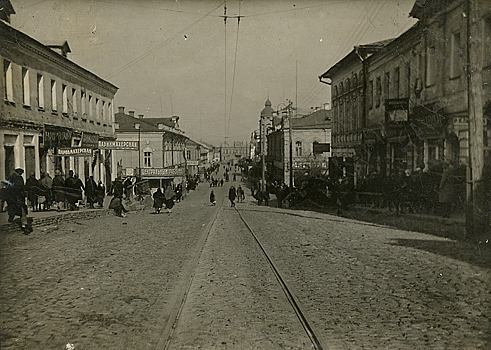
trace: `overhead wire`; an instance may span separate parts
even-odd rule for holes
[[[175,34],[158,45],[142,54],[137,57],[123,66],[111,73],[107,75],[107,78],[111,78],[126,70],[128,68],[139,62],[154,52],[170,42],[175,38],[183,33],[193,27],[207,17],[226,2],[225,0],[210,11]]]
[[[236,71],[237,59],[238,48],[239,34],[240,21],[241,17],[240,15],[241,11],[241,0],[239,0],[239,9],[237,19],[237,26],[236,41],[235,52],[234,63],[233,74],[231,92],[229,110],[230,108],[229,114],[226,133],[226,138],[228,135],[228,133],[230,129],[230,123],[232,111],[233,99],[235,80]]]

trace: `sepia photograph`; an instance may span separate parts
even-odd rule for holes
[[[491,0],[0,0],[0,59],[2,63],[0,117],[0,350],[165,350],[186,349],[279,350],[437,349],[446,350],[491,350]]]

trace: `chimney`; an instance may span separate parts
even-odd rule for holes
[[[118,109],[118,113],[123,114],[124,114],[124,111],[125,107],[123,106],[119,106]]]
[[[139,118],[141,119],[145,116],[142,114],[138,115]]]
[[[132,117],[136,116],[135,115],[135,111],[128,111],[128,114]]]

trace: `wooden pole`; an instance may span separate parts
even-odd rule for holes
[[[466,227],[472,231],[467,233],[467,237],[472,240],[479,241],[487,234],[488,224],[488,214],[485,209],[485,202],[486,196],[485,185],[483,181],[484,159],[484,137],[483,104],[482,97],[483,91],[482,68],[483,64],[482,57],[482,32],[480,18],[479,0],[468,0],[467,7],[467,14],[468,18],[467,25],[467,45],[468,65],[467,69],[468,91],[469,131],[469,161],[471,169],[472,193],[472,218],[465,218],[472,220],[472,224]]]

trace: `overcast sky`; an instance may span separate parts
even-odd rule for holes
[[[226,1],[156,0],[44,0],[10,0],[17,14],[12,16],[12,26],[45,44],[68,42],[72,51],[68,58],[117,86],[119,90],[115,97],[115,106],[123,106],[147,117],[178,116],[181,129],[190,137],[217,145],[224,141],[249,141],[251,133],[258,128],[259,115],[268,96],[274,108],[290,99],[302,111],[330,102],[330,89],[328,85],[319,83],[318,77],[358,45],[398,36],[416,22],[408,16],[415,0],[230,0]],[[224,4],[230,17],[224,24]],[[238,24],[237,16],[242,16]]]

